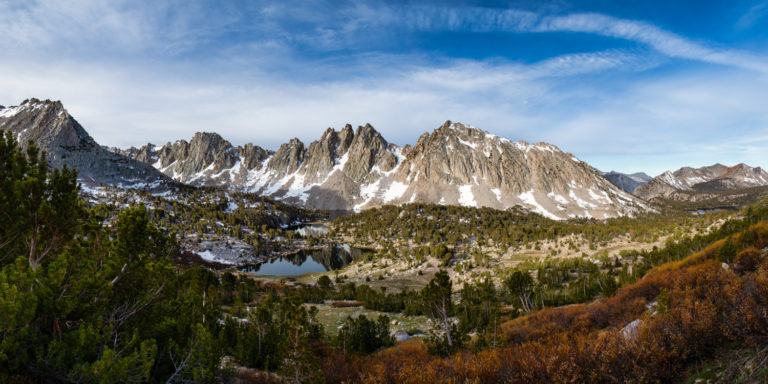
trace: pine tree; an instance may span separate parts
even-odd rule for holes
[[[457,336],[456,329],[451,319],[454,309],[454,305],[452,301],[452,283],[446,271],[440,270],[422,291],[422,296],[426,313],[438,326],[441,330],[442,336],[438,336],[432,345],[433,352],[440,354],[448,353],[456,347],[454,338]]]

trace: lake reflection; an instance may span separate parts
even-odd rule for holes
[[[249,266],[242,269],[245,272],[253,273],[257,275],[266,275],[295,276],[315,272],[322,272],[339,269],[350,263],[364,254],[371,251],[363,249],[354,248],[347,245],[342,245],[336,244],[313,250],[303,250],[294,254],[272,259],[262,263]]]

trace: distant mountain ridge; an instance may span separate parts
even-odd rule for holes
[[[638,186],[649,182],[652,178],[648,175],[642,172],[630,174],[626,174],[614,171],[604,172],[601,175],[623,190],[628,193],[633,193]]]
[[[654,178],[648,183],[637,188],[636,195],[648,200],[656,198],[664,198],[672,200],[690,200],[697,195],[708,196],[718,192],[765,186],[768,186],[768,173],[760,167],[751,167],[742,163],[729,167],[718,163],[713,165],[699,168],[683,167],[673,172],[668,171]]]
[[[24,100],[19,106],[0,107],[0,130],[11,131],[21,146],[26,146],[29,140],[33,140],[38,148],[46,151],[47,161],[53,167],[58,168],[64,165],[78,170],[78,178],[83,182],[90,185],[106,184],[130,188],[152,189],[167,188],[177,183],[151,166],[118,153],[114,153],[99,145],[68,112],[59,101],[33,99]]]
[[[339,210],[359,210],[386,204],[421,202],[497,208],[503,209],[518,205],[552,218],[585,217],[602,218],[633,214],[648,209],[643,202],[619,189],[602,177],[598,171],[569,154],[550,144],[513,142],[473,127],[448,121],[431,133],[424,133],[414,145],[398,146],[388,142],[369,124],[353,129],[350,124],[338,131],[328,127],[319,139],[306,146],[299,139],[293,138],[274,152],[252,145],[234,146],[215,133],[196,133],[190,141],[181,140],[158,147],[152,144],[122,151],[125,155],[150,164],[175,180],[190,184],[228,187],[259,193],[288,202],[320,209]]]

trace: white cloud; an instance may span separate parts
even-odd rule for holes
[[[649,46],[670,57],[690,59],[719,64],[735,66],[768,73],[768,63],[765,57],[758,57],[746,53],[733,50],[722,50],[709,47],[689,40],[648,23],[611,17],[606,15],[590,13],[591,14],[575,14],[557,17],[543,17],[540,23],[531,30],[544,32],[563,31],[591,33],[640,42]]]
[[[646,23],[596,14],[553,16],[514,10],[497,12],[478,8],[450,9],[418,7],[385,8],[362,4],[345,10],[329,21],[326,13],[292,9],[279,2],[253,12],[224,8],[211,10],[191,4],[155,3],[142,4],[80,0],[76,3],[48,2],[26,5],[0,4],[0,49],[14,53],[0,63],[0,104],[15,104],[28,97],[59,99],[98,141],[107,145],[124,146],[189,138],[197,131],[217,131],[235,144],[250,142],[273,149],[295,135],[306,142],[317,138],[325,127],[372,123],[387,139],[400,144],[413,143],[422,132],[430,131],[447,119],[465,122],[515,140],[550,141],[603,169],[660,171],[686,164],[741,161],[765,166],[764,154],[768,148],[768,116],[762,102],[768,99],[765,60],[747,53],[711,48]],[[408,29],[492,31],[549,33],[554,31],[587,33],[638,42],[641,48],[565,54],[530,63],[495,60],[456,60],[415,53],[387,54],[368,52],[310,59],[300,57],[304,46],[329,51],[364,45],[378,37],[389,38]],[[676,57],[726,66],[694,65],[665,74],[632,74],[664,65]],[[238,43],[213,48],[202,59],[199,47],[215,45],[218,36],[236,34]]]

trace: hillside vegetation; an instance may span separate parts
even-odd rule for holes
[[[422,289],[386,290],[343,277],[320,276],[311,286],[263,281],[244,273],[173,265],[180,249],[176,236],[157,226],[145,205],[120,206],[116,220],[105,220],[103,207],[88,207],[79,196],[74,170],[50,170],[34,145],[23,153],[11,135],[4,135],[0,143],[0,235],[0,382],[67,382],[90,383],[137,382],[293,382],[450,383],[671,382],[710,375],[718,369],[739,380],[760,381],[767,377],[763,346],[768,338],[768,199],[752,205],[722,224],[670,237],[660,248],[624,253],[630,264],[615,265],[616,260],[545,260],[543,264],[527,264],[501,271],[501,275],[455,284],[446,268],[435,272]],[[415,219],[394,218],[383,208],[381,232],[393,237],[424,221],[423,213],[438,219],[453,211],[451,219],[431,222],[429,252],[448,254],[457,247],[441,245],[454,230],[465,230],[479,242],[498,224],[500,231],[522,231],[530,244],[553,233],[578,233],[596,241],[633,230],[632,219],[603,222],[554,222],[520,213],[409,205]],[[423,336],[395,344],[393,317],[420,320],[420,328],[404,330],[411,335],[421,331]],[[348,315],[336,320],[318,321],[320,310],[363,307],[368,315]],[[636,236],[655,236],[654,217],[637,220]],[[524,237],[508,233],[498,239],[516,247],[524,246]],[[221,221],[212,207],[198,216]],[[734,364],[723,366],[724,357],[737,356]],[[694,220],[685,225],[689,228],[702,224]]]
[[[424,382],[528,382],[532,383],[597,382],[671,382],[684,379],[685,367],[715,357],[723,346],[756,347],[764,344],[768,335],[768,221],[768,202],[763,201],[758,209],[749,211],[746,219],[731,223],[720,235],[729,234],[679,261],[663,264],[650,270],[642,280],[623,287],[613,296],[593,303],[546,309],[506,322],[502,326],[507,345],[475,353],[462,351],[443,358],[430,355],[424,345],[419,343],[403,344],[352,364],[354,380],[365,382],[415,383]],[[749,373],[753,380],[765,380],[768,368],[764,361],[751,367]]]

